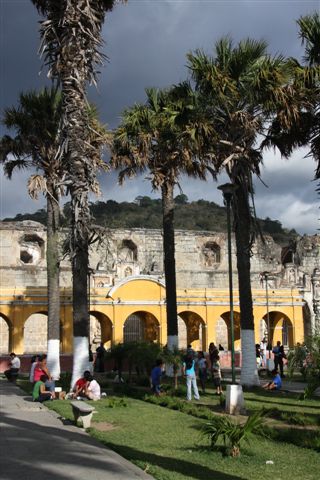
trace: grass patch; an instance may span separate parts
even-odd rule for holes
[[[280,480],[294,479],[314,480],[318,478],[318,453],[311,450],[298,448],[285,442],[280,443],[267,439],[262,439],[255,436],[251,444],[243,449],[239,458],[233,459],[225,456],[219,447],[214,451],[210,451],[210,443],[200,433],[206,421],[176,410],[172,410],[128,397],[126,408],[109,408],[107,398],[94,403],[97,413],[94,415],[90,434],[106,445],[151,474],[158,480],[175,480],[190,479],[206,480],[211,477],[220,480],[256,479],[256,477],[269,475]],[[54,409],[64,418],[73,419],[69,401],[48,402],[48,406]],[[114,426],[106,431],[94,428],[102,421]],[[266,465],[267,460],[273,460],[273,465]],[[198,408],[192,402],[190,406]]]

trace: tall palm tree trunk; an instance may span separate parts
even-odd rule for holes
[[[235,192],[235,196],[233,204],[235,223],[235,233],[237,252],[237,263],[239,290],[240,312],[241,340],[242,363],[241,374],[241,384],[246,385],[259,385],[259,380],[256,362],[253,308],[250,272],[250,230],[251,216],[249,206],[247,190],[240,181],[236,182],[238,186]]]
[[[173,196],[174,186],[169,183],[164,183],[161,188],[162,192],[163,224],[163,239],[164,261],[164,267],[166,286],[166,301],[167,323],[167,347],[171,350],[178,346],[178,332],[177,309],[176,281],[175,260],[174,218],[174,200]]]
[[[48,367],[53,379],[57,380],[60,376],[60,300],[59,277],[60,270],[59,253],[59,238],[58,240],[60,218],[59,203],[59,196],[51,184],[47,181],[47,187],[48,191],[47,196],[47,276],[48,302],[48,343],[47,356]]]
[[[84,59],[84,52],[92,52],[92,58],[98,42],[94,35],[84,34],[83,25],[100,15],[101,25],[104,17],[102,11],[95,11],[93,7],[99,8],[99,2],[73,1],[69,0],[63,13],[63,22],[64,28],[62,33],[64,48],[63,52],[64,60],[60,70],[60,75],[63,104],[62,141],[62,148],[66,153],[66,159],[71,198],[71,216],[70,249],[72,266],[73,284],[73,368],[71,384],[71,389],[77,379],[81,377],[84,370],[89,369],[89,342],[88,337],[89,321],[87,281],[88,272],[89,240],[91,221],[88,198],[89,191],[95,189],[97,168],[93,159],[95,152],[90,143],[90,136],[88,112],[88,103],[86,97],[86,84],[90,77],[92,65],[88,59]],[[100,32],[99,26],[94,33]]]

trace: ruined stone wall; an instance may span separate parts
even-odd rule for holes
[[[90,253],[91,285],[109,286],[128,276],[143,274],[157,275],[163,279],[162,231],[147,229],[119,229],[105,232],[99,246],[95,244]],[[2,285],[22,287],[26,286],[46,286],[46,228],[39,223],[30,221],[22,222],[0,222],[1,247],[0,252],[0,264]],[[228,276],[227,235],[222,233],[177,230],[175,234],[176,242],[176,267],[178,288],[228,288]],[[253,287],[261,287],[261,272],[268,271],[273,277],[273,287],[277,288],[300,285],[311,289],[311,277],[315,269],[320,267],[320,236],[302,236],[297,242],[293,256],[289,258],[292,262],[282,263],[282,249],[267,235],[263,243],[260,239],[252,246],[251,270]],[[61,262],[61,286],[71,286],[71,272],[69,260],[64,258]],[[235,287],[237,285],[235,240],[232,240],[232,257]]]

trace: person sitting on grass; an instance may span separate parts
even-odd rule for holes
[[[161,384],[160,386],[162,373],[163,365],[163,360],[161,359],[157,359],[156,364],[153,368],[151,372],[151,384],[154,395],[159,396],[160,396],[161,392]]]
[[[264,385],[263,386],[264,389],[271,390],[280,390],[282,386],[282,381],[280,376],[277,371],[277,370],[273,369],[271,373],[272,375],[272,381]]]
[[[47,382],[48,378],[45,374],[40,377],[40,378],[34,385],[32,394],[33,400],[42,403],[47,400],[51,400],[55,397],[51,391],[47,390],[46,389],[45,383]]]
[[[94,400],[95,401],[100,400],[101,396],[101,389],[99,383],[95,380],[91,374],[87,376],[87,382],[85,390],[85,397],[90,400]]]
[[[89,370],[85,370],[83,374],[83,377],[79,378],[76,382],[73,388],[72,397],[73,398],[81,397],[85,397],[86,395],[86,389],[88,381],[88,378],[92,376]]]

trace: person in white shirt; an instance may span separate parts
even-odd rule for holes
[[[8,381],[12,381],[16,379],[21,365],[20,359],[18,358],[14,352],[13,352],[11,353],[10,354],[10,363],[9,361],[10,368],[4,372],[5,376],[7,377]]]
[[[100,386],[96,380],[91,375],[87,377],[88,384],[87,382],[87,384],[85,394],[88,399],[96,401],[96,400],[100,400],[101,396],[101,391]]]

